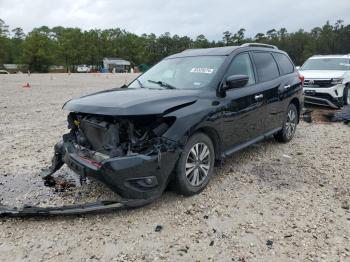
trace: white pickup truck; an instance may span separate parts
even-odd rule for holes
[[[305,79],[304,84],[305,103],[329,106],[335,108],[341,107],[344,105],[350,105],[350,55],[316,55],[308,59],[299,70]]]

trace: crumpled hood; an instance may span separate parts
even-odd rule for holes
[[[300,70],[300,72],[305,78],[306,79],[325,79],[338,78],[342,78],[345,73],[347,72],[343,71],[333,70],[326,71],[328,70]]]
[[[166,111],[168,111],[175,107],[180,107],[185,104],[186,105],[195,102],[198,98],[200,90],[189,90],[145,89],[132,89],[126,88],[124,89],[114,89],[113,91],[109,90],[81,97],[82,98],[73,99],[67,102],[63,107],[63,109],[71,112],[76,112],[92,114],[120,116],[141,115],[155,115],[162,114]]]

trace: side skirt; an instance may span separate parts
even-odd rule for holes
[[[225,158],[245,148],[249,146],[265,139],[280,131],[283,128],[276,128],[264,134],[246,142],[232,148],[222,153],[222,158]]]

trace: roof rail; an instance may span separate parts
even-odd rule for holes
[[[240,46],[242,47],[260,47],[267,48],[278,49],[277,46],[267,44],[259,43],[245,43]]]

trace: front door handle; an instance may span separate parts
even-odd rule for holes
[[[286,85],[285,84],[284,89],[288,89],[292,86],[290,85]]]
[[[255,100],[257,101],[261,101],[263,98],[263,94],[258,94],[256,95],[255,96]]]

